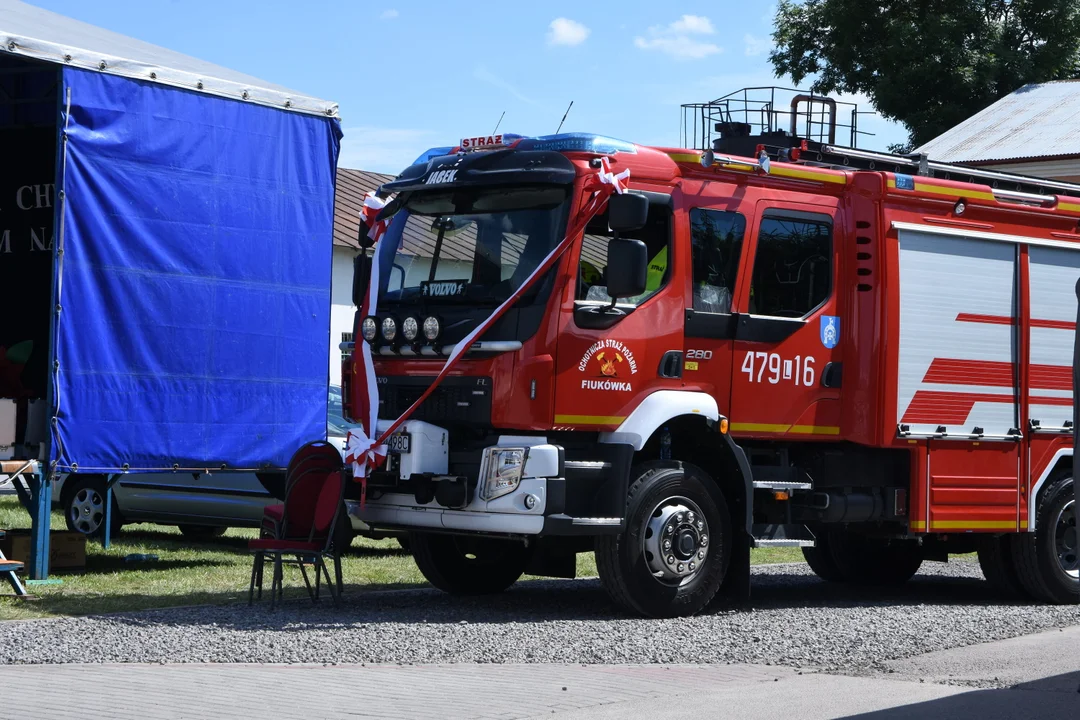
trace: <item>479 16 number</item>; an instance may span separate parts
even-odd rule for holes
[[[792,359],[783,359],[778,353],[755,352],[746,352],[741,368],[742,372],[748,375],[749,382],[754,383],[768,382],[772,384],[778,384],[782,382],[792,382],[797,386],[813,387],[816,378],[815,367],[815,358],[809,357],[796,356]]]

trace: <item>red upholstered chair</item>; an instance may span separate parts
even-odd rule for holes
[[[298,533],[282,527],[286,505],[289,505],[290,522],[306,527],[310,522],[310,516],[314,508],[314,500],[318,492],[308,485],[321,483],[324,474],[342,469],[342,463],[339,451],[331,444],[319,441],[307,444],[295,453],[287,469],[285,488],[286,502],[265,507],[261,526],[261,535],[265,538],[275,538],[296,537]],[[295,490],[297,494],[290,502],[290,497]]]
[[[330,446],[333,456],[324,452],[324,443],[305,446],[296,454],[306,456],[291,463],[285,502],[280,515],[277,537],[263,537],[249,542],[249,548],[254,554],[248,603],[253,602],[256,588],[261,599],[264,562],[269,557],[273,563],[273,575],[271,593],[272,607],[283,593],[282,568],[287,557],[293,557],[300,570],[312,601],[318,601],[324,575],[333,599],[337,602],[343,589],[339,550],[333,545],[334,530],[341,513],[345,484],[342,475],[340,454]],[[334,561],[335,578],[331,579],[325,564],[327,556]],[[316,572],[314,588],[307,575],[306,564],[311,564]]]

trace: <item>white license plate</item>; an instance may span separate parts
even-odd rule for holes
[[[402,454],[409,454],[411,451],[411,435],[408,433],[394,433],[388,440],[387,444],[390,452]]]

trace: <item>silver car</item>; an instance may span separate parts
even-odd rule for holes
[[[124,475],[113,487],[112,533],[117,532],[123,524],[147,522],[177,526],[187,536],[204,538],[222,535],[227,527],[260,527],[264,506],[279,502],[284,490],[284,475],[280,473],[173,473]],[[90,535],[100,535],[103,529],[106,477],[102,475],[69,474],[61,476],[54,484],[53,497],[63,510],[68,529]],[[336,444],[342,444],[350,426],[343,418],[340,388],[331,386],[329,390],[327,428],[328,439]]]

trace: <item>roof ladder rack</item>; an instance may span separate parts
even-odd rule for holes
[[[1080,184],[1064,182],[933,161],[925,155],[902,155],[862,150],[812,142],[801,153],[801,159],[811,164],[857,169],[880,170],[988,185],[999,192],[1003,199],[1026,202],[1037,202],[1046,195],[1065,194],[1080,197]]]

